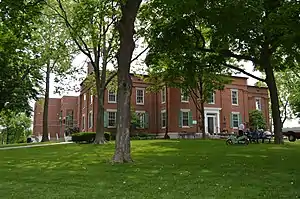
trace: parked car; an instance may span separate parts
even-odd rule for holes
[[[289,128],[283,128],[282,130],[282,134],[285,136],[287,136],[289,141],[292,142],[297,141],[295,140],[300,139],[300,127],[293,127]]]

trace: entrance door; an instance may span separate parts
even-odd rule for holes
[[[215,121],[215,117],[213,116],[209,116],[207,117],[208,123],[208,133],[212,134],[216,133],[214,132],[215,128],[214,129],[215,125],[214,123]]]

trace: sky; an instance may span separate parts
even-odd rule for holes
[[[139,73],[144,72],[146,68],[145,64],[143,64],[143,60],[144,60],[146,56],[145,52],[143,55],[139,57],[139,59],[132,63],[131,70],[131,72],[135,72]],[[79,54],[73,61],[72,65],[75,67],[83,67],[84,71],[87,71],[86,64],[87,66],[87,57],[83,54]],[[62,93],[61,95],[57,94],[54,93],[55,88],[54,86],[50,86],[50,97],[53,98],[59,98],[65,95],[66,96],[75,96],[79,95],[79,92],[71,91]],[[261,74],[259,71],[255,71],[253,70],[254,68],[252,64],[250,63],[243,62],[242,64],[243,64],[245,71],[246,71],[260,78]],[[292,120],[287,120],[284,125],[284,127],[294,127],[299,126],[300,128],[300,124],[298,119],[294,119]],[[247,81],[248,85],[254,85],[257,81],[256,79],[249,77],[246,75],[237,72],[236,76],[248,77]],[[139,54],[142,50],[141,51],[142,46],[141,48],[137,48],[135,49],[133,57],[134,57]],[[51,75],[50,84],[51,85],[55,84],[54,83],[54,75]],[[72,85],[76,85],[78,86],[81,82],[79,81],[75,81],[70,83]],[[34,101],[32,101],[30,106],[34,107]],[[111,69],[114,67],[110,66],[107,68]]]

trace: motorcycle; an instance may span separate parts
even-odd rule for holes
[[[235,135],[231,135],[227,138],[226,143],[227,145],[231,145],[238,144],[248,145],[250,143],[250,139],[245,135],[243,135],[239,137],[238,137]]]

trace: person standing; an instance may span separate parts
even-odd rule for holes
[[[245,126],[244,123],[241,123],[238,128],[238,136],[242,136],[244,133]]]

